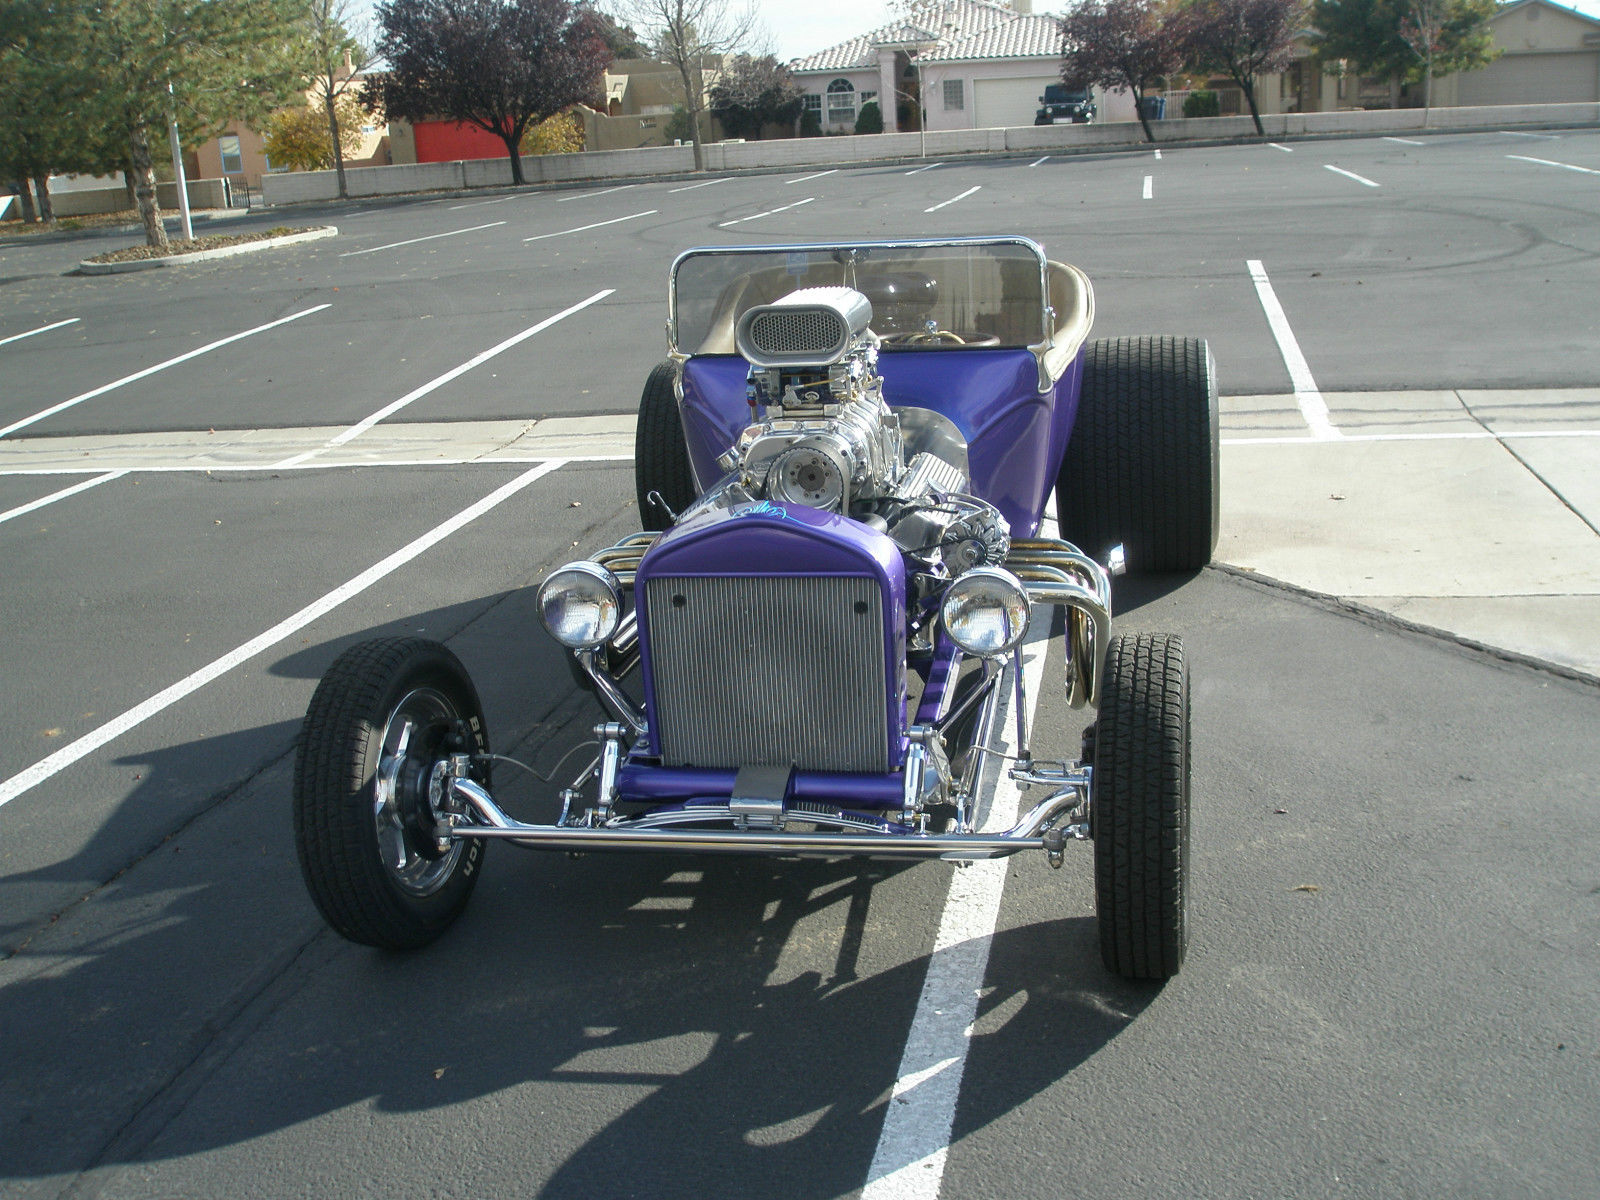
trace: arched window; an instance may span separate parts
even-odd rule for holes
[[[853,124],[856,117],[856,95],[854,86],[848,79],[838,78],[829,84],[827,90],[827,110],[826,119],[829,124],[844,123]]]

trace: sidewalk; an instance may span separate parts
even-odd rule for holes
[[[1252,572],[1381,610],[1409,621],[1600,676],[1600,388],[1559,391],[1449,391],[1324,394],[1339,439],[1311,440],[1292,396],[1253,396],[1223,401],[1222,530],[1216,559]]]
[[[1222,405],[1222,526],[1216,560],[1244,571],[1353,602],[1465,638],[1600,677],[1600,388],[1560,391],[1444,391],[1324,394],[1339,439],[1313,440],[1292,395],[1225,398]],[[328,446],[341,427],[0,440],[0,472],[61,472],[63,486],[108,471],[282,471],[358,465],[517,463],[554,457],[629,460],[633,450],[633,416],[597,416],[526,421],[378,425],[344,446]]]

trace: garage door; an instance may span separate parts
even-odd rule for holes
[[[1503,57],[1483,68],[1461,74],[1458,85],[1458,103],[1462,105],[1488,105],[1600,101],[1600,52],[1582,52],[1514,55]]]
[[[1031,126],[1046,84],[1057,82],[1054,77],[1026,79],[976,79],[973,86],[975,110],[974,127],[981,128]]]

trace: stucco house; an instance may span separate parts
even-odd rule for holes
[[[816,115],[824,133],[853,132],[862,106],[878,102],[886,132],[919,129],[945,130],[1031,125],[1045,86],[1059,81],[1061,42],[1058,20],[1050,14],[1033,14],[1031,0],[1014,0],[1014,8],[987,0],[934,0],[911,11],[904,18],[787,64],[803,89],[806,108]],[[1114,111],[1120,102],[1127,112],[1108,112],[1101,96],[1101,119],[1133,119],[1131,97],[1110,97]]]
[[[1499,8],[1488,24],[1500,56],[1485,67],[1434,79],[1431,104],[1438,107],[1600,101],[1600,20],[1547,0],[1514,0]],[[1296,60],[1284,74],[1260,76],[1256,95],[1264,113],[1327,111],[1362,108],[1422,107],[1424,90],[1420,84],[1402,86],[1395,80],[1339,71],[1339,64],[1317,61],[1314,35],[1306,35],[1297,44]],[[1225,80],[1214,80],[1211,85],[1222,95],[1224,113],[1241,111],[1238,89]]]
[[[1490,23],[1501,57],[1486,67],[1435,82],[1435,102],[1439,103],[1440,84],[1453,85],[1453,95],[1442,103],[1481,105],[1600,101],[1600,20],[1546,0],[1519,0],[1501,7]]]
[[[235,188],[259,189],[263,175],[290,169],[272,163],[266,151],[264,134],[242,122],[232,122],[218,135],[208,139],[186,154],[185,171],[191,179],[223,179]],[[345,167],[386,165],[393,160],[388,148],[387,123],[381,114],[365,114],[356,151],[344,155]],[[356,96],[367,73],[356,71],[347,54],[339,79],[352,81],[345,94]],[[306,103],[320,109],[321,94],[314,87],[306,92]]]

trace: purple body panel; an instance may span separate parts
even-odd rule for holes
[[[652,661],[649,645],[648,581],[658,577],[689,577],[860,576],[874,579],[883,598],[884,648],[878,668],[885,672],[885,694],[890,697],[885,728],[890,763],[902,762],[904,752],[906,596],[903,558],[899,549],[889,538],[852,519],[802,506],[780,507],[761,502],[734,509],[697,514],[662,534],[640,562],[634,592],[638,612],[646,710],[651,730],[648,754],[661,753],[653,731],[658,728]]]
[[[945,693],[954,688],[963,654],[941,630],[937,642],[914,720],[916,724],[933,725],[939,718],[942,710],[946,708]]]
[[[618,793],[627,800],[667,802],[695,799],[726,800],[731,796],[736,778],[736,770],[654,766],[629,761],[619,771]],[[871,809],[898,808],[902,805],[903,774],[899,772],[880,775],[796,771],[790,776],[785,801],[816,801]]]
[[[890,407],[925,407],[951,419],[967,440],[973,493],[997,507],[1009,522],[1013,536],[1033,536],[1057,476],[1078,405],[1083,357],[1082,352],[1049,392],[1038,392],[1038,362],[1029,350],[941,350],[883,352],[877,364]],[[684,366],[682,413],[692,467],[702,490],[721,475],[714,461],[752,420],[746,393],[747,364],[736,356],[704,356],[690,359]]]

